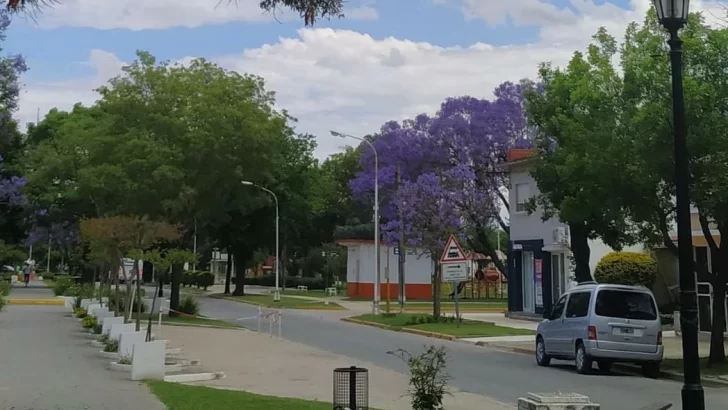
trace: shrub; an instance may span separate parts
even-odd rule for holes
[[[104,350],[102,351],[107,352],[118,352],[119,344],[118,340],[107,340],[105,343]]]
[[[5,298],[1,295],[0,296],[0,309],[1,311],[6,304],[7,303]]]
[[[0,282],[0,297],[4,296],[8,296],[10,292],[11,287],[9,283],[7,282]]]
[[[67,290],[72,287],[76,286],[71,278],[66,276],[62,277],[59,276],[57,281],[55,282],[52,290],[56,296],[79,296],[75,294],[66,294]],[[47,279],[51,279],[46,277],[45,277]]]
[[[447,389],[447,384],[450,378],[445,371],[446,367],[446,352],[444,347],[429,346],[426,351],[418,355],[413,355],[402,349],[387,353],[397,356],[408,365],[410,374],[409,388],[409,394],[411,398],[411,406],[413,410],[429,410],[442,409],[444,396],[449,393]]]
[[[186,314],[191,315],[197,315],[199,312],[199,305],[197,301],[191,296],[187,294],[182,300],[179,306],[179,311]]]
[[[83,318],[82,323],[82,327],[85,329],[91,329],[95,328],[98,323],[97,318],[93,316],[88,315]]]
[[[186,271],[182,274],[181,283],[182,287],[191,287],[197,285],[197,279],[199,272],[195,271]]]
[[[131,365],[132,363],[132,358],[128,356],[123,356],[118,360],[118,364],[127,365]]]
[[[603,257],[597,265],[594,274],[596,280],[601,283],[610,283],[628,285],[639,285],[651,288],[655,281],[657,273],[657,264],[650,255],[644,253],[630,252],[612,252]]]
[[[102,324],[98,323],[94,326],[93,331],[93,333],[99,335],[102,333],[103,328]]]
[[[84,318],[87,316],[87,312],[86,309],[78,307],[74,311],[75,316],[78,318]]]
[[[202,288],[205,290],[207,290],[209,286],[214,286],[215,276],[212,272],[201,272],[196,275],[196,284],[198,288]]]

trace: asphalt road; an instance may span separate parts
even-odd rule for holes
[[[458,342],[444,341],[343,322],[338,319],[346,313],[338,312],[288,311],[283,314],[282,331],[284,338],[323,350],[350,357],[354,366],[366,362],[405,373],[407,369],[404,363],[386,352],[401,348],[414,352],[422,350],[425,345],[445,345],[448,350],[448,371],[452,378],[452,385],[463,391],[486,395],[507,403],[513,403],[528,392],[577,392],[588,396],[607,410],[635,410],[657,401],[668,401],[674,404],[673,408],[680,409],[680,394],[681,384],[672,381],[647,379],[642,377],[622,375],[578,375],[571,364],[558,362],[550,368],[539,368],[531,356],[480,347]],[[230,301],[200,297],[202,315],[230,321],[243,317],[255,317],[257,307]],[[728,407],[728,389],[718,389],[705,387],[706,409],[720,409]],[[250,320],[241,322],[251,329],[256,329],[257,321]]]

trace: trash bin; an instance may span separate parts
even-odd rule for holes
[[[340,368],[334,369],[334,379],[333,410],[368,410],[368,369],[352,366],[348,368]]]

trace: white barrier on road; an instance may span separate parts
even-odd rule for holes
[[[145,379],[158,380],[164,380],[165,372],[165,357],[166,341],[160,340],[148,342],[133,345],[131,379],[136,381]]]
[[[114,325],[118,325],[123,324],[124,319],[122,318],[124,317],[115,317],[111,316],[113,317],[107,317],[103,319],[102,324],[102,334],[109,334],[112,326]]]
[[[146,332],[138,332],[134,331],[132,332],[127,332],[121,333],[120,337],[119,348],[118,352],[120,357],[127,357],[131,358],[133,353],[134,346],[146,342]]]

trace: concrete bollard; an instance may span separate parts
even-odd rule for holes
[[[111,316],[113,317],[107,317],[103,319],[102,324],[102,334],[109,334],[112,326],[115,325],[123,324],[124,319],[122,318],[124,317],[115,317]]]
[[[518,410],[599,410],[601,405],[590,402],[589,397],[575,393],[528,393],[526,398],[518,398]]]
[[[119,357],[127,357],[131,358],[133,353],[134,346],[145,342],[146,338],[146,332],[125,332],[120,335],[119,350]]]
[[[89,299],[82,299],[80,305],[80,307],[84,309],[88,309],[89,305],[95,303],[95,300]]]
[[[86,307],[87,315],[94,316],[94,310],[102,308],[101,307],[101,305],[97,303],[91,303],[87,308]]]
[[[122,324],[113,324],[110,329],[109,336],[110,340],[119,340],[122,333],[129,332],[134,332],[136,327],[134,323]]]
[[[166,341],[153,341],[134,345],[132,357],[132,370],[131,379],[136,381],[145,379],[158,380],[164,380],[165,372],[165,357]]]

